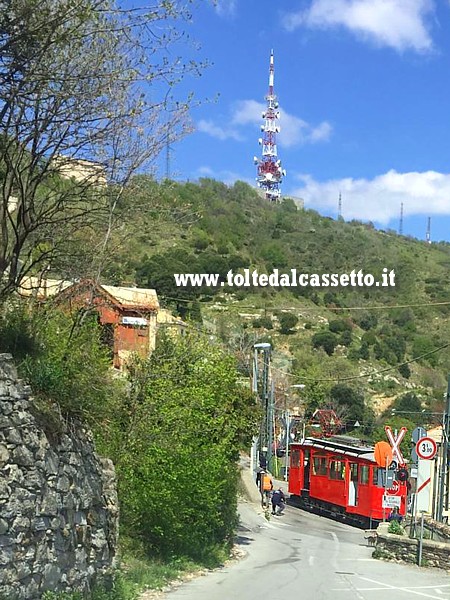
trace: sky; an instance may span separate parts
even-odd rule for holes
[[[258,142],[267,92],[270,50],[275,52],[275,88],[281,112],[278,154],[287,173],[282,186],[282,194],[302,198],[306,207],[328,216],[337,217],[339,193],[342,199],[342,215],[345,220],[356,219],[373,222],[377,228],[399,230],[400,212],[403,203],[403,234],[425,239],[428,217],[431,217],[431,240],[450,240],[450,0],[241,0],[218,0],[215,6],[207,0],[200,0],[189,33],[201,46],[194,56],[212,63],[199,78],[186,80],[183,85],[194,91],[197,100],[205,100],[191,112],[193,133],[173,146],[169,164],[171,177],[180,180],[196,180],[201,177],[211,177],[229,184],[239,179],[256,186],[253,158],[262,152]]]

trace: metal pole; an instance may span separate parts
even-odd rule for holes
[[[411,516],[410,527],[410,532],[409,536],[410,538],[414,537],[415,529],[415,516],[416,496],[416,492],[412,493]]]
[[[421,523],[420,534],[418,552],[418,566],[421,566],[422,560],[423,541],[424,525],[424,511],[421,511]]]
[[[273,441],[274,435],[273,429],[274,407],[274,383],[272,380],[271,384],[271,388],[269,393],[268,404],[267,418],[268,440],[268,465],[269,471],[271,468],[271,462],[273,463],[272,456],[273,458]]]
[[[286,432],[285,439],[285,464],[284,481],[288,481],[288,476],[289,454],[290,432],[290,411],[286,409],[285,416],[285,422]]]
[[[441,457],[440,480],[438,505],[437,516],[437,521],[443,521],[443,517],[444,505],[448,491],[446,488],[448,471],[447,466],[447,461],[449,446],[450,424],[450,374],[448,377],[448,383],[446,399],[446,407],[443,415],[442,434],[442,452]]]
[[[385,477],[384,496],[384,500],[386,499],[387,493],[388,470],[389,465],[388,464],[388,457],[386,454],[385,463],[386,461],[385,473]],[[385,521],[385,517],[386,515],[385,510],[386,510],[384,505],[382,513],[383,517],[383,522]]]

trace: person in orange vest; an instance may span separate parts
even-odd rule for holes
[[[273,487],[273,481],[271,475],[265,471],[261,471],[260,476],[260,484],[261,502],[263,508],[269,508],[270,504],[270,498]]]

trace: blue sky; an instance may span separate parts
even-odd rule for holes
[[[372,220],[378,227],[398,230],[401,202],[404,206],[404,233],[424,239],[429,215],[432,240],[450,240],[450,0],[286,0],[275,3],[268,0],[219,0],[215,6],[204,0],[194,12],[190,33],[201,45],[197,58],[208,58],[213,64],[197,79],[190,79],[183,84],[193,90],[198,99],[219,97],[215,102],[204,103],[191,113],[195,133],[174,145],[170,165],[172,177],[183,180],[208,176],[229,183],[239,179],[254,184],[256,174],[252,156],[260,154],[258,143],[264,98],[267,92],[269,55],[272,47],[275,54],[275,88],[280,104],[281,115],[278,153],[287,172],[281,193],[303,198],[307,207],[335,217],[341,192],[344,219]]]

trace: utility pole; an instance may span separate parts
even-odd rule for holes
[[[426,242],[429,244],[431,244],[431,217],[428,217],[427,225],[426,238]]]
[[[273,435],[274,397],[273,383],[270,380],[271,343],[259,343],[254,345],[254,367],[253,371],[258,380],[254,382],[253,388],[258,395],[262,407],[263,413],[260,428],[259,448],[260,454],[264,452],[268,468],[270,468],[270,462],[272,457]],[[258,369],[259,355],[262,354],[262,370]],[[261,377],[258,376],[261,371]]]
[[[291,417],[290,410],[286,408],[284,417],[285,421],[285,461],[284,480],[288,482],[288,475],[289,457],[290,435]]]
[[[441,461],[440,476],[439,495],[437,515],[437,520],[443,522],[443,516],[444,506],[447,507],[448,503],[448,458],[449,446],[450,424],[450,374],[448,377],[448,384],[446,398],[446,406],[443,414],[442,433],[442,448]]]

